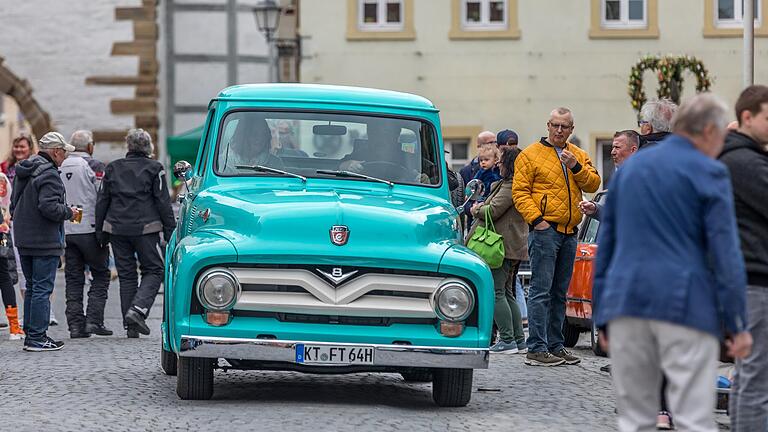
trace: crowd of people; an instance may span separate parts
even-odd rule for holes
[[[0,206],[4,220],[0,227],[0,288],[5,308],[11,339],[23,339],[23,350],[35,352],[60,350],[64,345],[47,334],[49,325],[55,322],[51,309],[51,301],[57,269],[63,265],[65,273],[66,321],[71,338],[85,338],[95,335],[108,336],[115,333],[104,325],[104,315],[111,275],[109,265],[112,254],[116,266],[124,328],[129,339],[151,334],[146,319],[161,285],[164,273],[162,246],[176,228],[167,181],[162,164],[151,158],[154,148],[150,135],[142,129],[133,129],[126,135],[127,155],[107,165],[93,158],[94,143],[91,131],[77,130],[68,141],[58,132],[48,132],[37,143],[26,134],[14,140],[11,155],[0,167]],[[14,287],[18,280],[23,300],[23,317],[19,316]],[[89,279],[86,309],[84,303],[85,281]]]
[[[464,183],[476,179],[482,182],[484,194],[466,209],[469,231],[467,239],[481,226],[487,226],[490,222],[503,239],[505,257],[500,267],[491,269],[494,282],[495,302],[494,319],[499,335],[498,340],[491,348],[492,353],[525,354],[525,364],[535,366],[557,366],[563,364],[577,365],[581,360],[564,346],[563,328],[566,294],[571,277],[576,248],[576,232],[582,217],[579,207],[583,194],[596,192],[602,181],[586,152],[567,140],[574,129],[574,115],[567,107],[553,109],[546,124],[548,134],[520,151],[518,134],[508,128],[495,134],[487,130],[477,136],[478,156],[459,171]],[[519,267],[522,261],[530,261],[531,277],[528,299],[522,299],[517,287]],[[521,304],[526,305],[529,331],[528,339],[524,339]]]
[[[495,293],[494,319],[500,339],[491,348],[491,353],[526,353],[526,365],[550,366],[579,364],[580,359],[564,348],[562,328],[565,311],[565,298],[573,269],[577,229],[583,213],[601,221],[593,291],[593,318],[600,329],[600,344],[610,352],[620,431],[638,431],[673,428],[671,411],[680,430],[717,431],[713,414],[719,353],[736,361],[729,408],[733,431],[768,431],[768,170],[768,86],[745,88],[735,104],[736,121],[728,125],[726,105],[713,94],[700,94],[679,106],[667,100],[650,101],[641,108],[638,130],[626,129],[614,133],[611,154],[616,170],[610,182],[605,205],[584,199],[582,194],[595,192],[602,182],[585,152],[567,140],[574,127],[574,116],[566,107],[553,110],[547,123],[548,135],[519,151],[516,134],[502,131],[496,137],[488,131],[478,135],[478,157],[460,171],[465,183],[475,178],[487,185],[489,160],[496,162],[498,177],[485,196],[468,208],[469,236],[490,217],[494,229],[503,237],[505,257],[501,266],[492,269]],[[530,259],[532,277],[527,300],[529,335],[525,341],[513,281],[521,260]]]
[[[671,411],[680,430],[716,431],[713,415],[718,354],[720,350],[737,361],[730,407],[733,431],[768,431],[768,86],[745,88],[735,104],[736,121],[728,125],[728,107],[713,94],[699,94],[679,106],[667,100],[650,101],[641,108],[637,129],[625,129],[614,133],[611,154],[615,166],[604,204],[584,199],[599,190],[602,180],[587,153],[569,140],[575,126],[575,114],[565,106],[553,109],[546,124],[547,135],[521,149],[515,131],[483,132],[477,136],[477,156],[450,181],[453,191],[475,179],[482,185],[482,194],[464,207],[469,240],[478,229],[492,227],[503,241],[503,259],[491,269],[495,296],[494,319],[499,338],[489,349],[494,354],[525,354],[524,364],[532,366],[576,365],[582,360],[563,345],[566,295],[573,271],[578,228],[585,214],[601,221],[593,290],[593,317],[600,331],[600,343],[610,352],[620,431],[637,431],[672,427]],[[110,278],[110,248],[116,264],[124,329],[130,339],[151,333],[146,320],[163,279],[163,246],[176,227],[164,166],[150,157],[155,150],[149,133],[135,128],[126,136],[127,156],[105,165],[93,158],[93,135],[84,129],[74,132],[69,141],[57,132],[48,132],[37,143],[27,135],[14,140],[11,155],[0,167],[0,288],[12,339],[23,339],[24,351],[53,351],[64,345],[48,336],[48,327],[54,319],[50,305],[57,268],[65,265],[67,325],[72,338],[114,334],[103,322]],[[523,261],[530,261],[531,275],[528,298],[523,298],[517,273]],[[19,316],[14,287],[18,279],[23,299],[23,318]],[[90,280],[86,310],[83,305],[86,280]],[[525,339],[523,316],[527,315],[528,335]]]

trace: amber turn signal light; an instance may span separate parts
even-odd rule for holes
[[[208,311],[205,315],[205,321],[209,324],[215,326],[222,326],[228,324],[230,316],[230,313],[227,311]]]
[[[457,337],[461,335],[464,329],[464,325],[463,322],[454,322],[440,321],[440,331],[441,335],[448,337]]]

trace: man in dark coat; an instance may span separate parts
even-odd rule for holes
[[[139,333],[147,335],[151,332],[145,321],[163,280],[164,270],[163,256],[161,244],[169,239],[175,227],[175,222],[165,172],[161,163],[150,158],[154,148],[149,134],[142,129],[132,129],[126,137],[128,152],[126,156],[107,165],[98,198],[96,209],[96,234],[101,244],[111,242],[119,278],[121,304],[127,336],[131,338],[137,338]],[[139,285],[136,256],[140,264],[141,280]]]
[[[738,432],[747,431],[768,431],[768,147],[768,87],[762,85],[750,86],[742,92],[736,103],[736,116],[739,125],[737,131],[732,131],[727,135],[723,152],[719,158],[729,169],[732,184],[741,250],[744,257],[747,276],[747,328],[754,340],[752,355],[736,362],[736,370],[730,401],[731,430]]]
[[[49,132],[42,137],[39,143],[39,153],[21,162],[17,165],[10,210],[14,223],[15,243],[19,253],[22,270],[25,276],[27,289],[24,301],[24,312],[23,329],[26,335],[23,349],[27,351],[54,351],[63,348],[63,342],[54,340],[47,335],[50,312],[50,296],[53,291],[57,268],[65,247],[64,221],[74,219],[79,210],[67,206],[64,186],[58,172],[58,168],[67,157],[67,153],[76,149],[67,143],[62,135],[56,132]]]

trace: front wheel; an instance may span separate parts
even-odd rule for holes
[[[564,346],[570,348],[574,347],[578,342],[581,330],[580,328],[576,326],[571,324],[566,320],[563,324]]]
[[[594,354],[601,357],[607,357],[607,353],[600,347],[598,330],[593,320],[592,325],[590,339],[592,349]]]
[[[177,386],[177,395],[184,400],[206,400],[211,398],[213,393],[213,375],[214,359],[189,357],[178,357],[178,363]]]
[[[471,398],[473,378],[473,369],[435,369],[433,373],[433,400],[438,406],[445,407],[462,407],[467,405]]]
[[[177,358],[176,354],[170,351],[165,350],[163,346],[161,340],[161,367],[165,374],[168,375],[173,376],[177,375]]]

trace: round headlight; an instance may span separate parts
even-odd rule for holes
[[[435,310],[439,318],[448,321],[461,321],[466,319],[471,313],[474,307],[474,295],[471,289],[462,283],[453,281],[441,285],[436,292],[434,298],[434,302]]]
[[[201,303],[205,308],[217,310],[228,309],[232,307],[236,301],[240,288],[239,284],[233,275],[227,271],[221,270],[214,270],[204,275],[199,282],[198,297]]]

